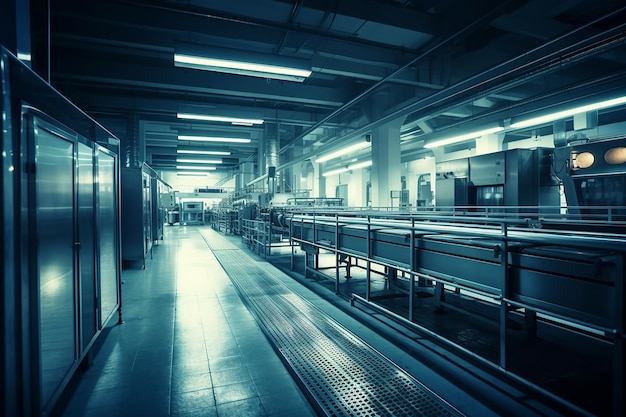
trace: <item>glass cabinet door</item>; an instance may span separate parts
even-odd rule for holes
[[[97,155],[98,189],[98,197],[99,251],[100,255],[99,264],[101,303],[101,325],[113,314],[118,303],[118,281],[117,277],[118,261],[117,255],[118,251],[117,240],[117,212],[115,180],[115,158],[101,151]]]
[[[74,150],[75,144],[35,124],[35,186],[37,241],[37,269],[39,280],[40,356],[41,382],[41,405],[45,407],[76,359],[75,283],[75,267]]]

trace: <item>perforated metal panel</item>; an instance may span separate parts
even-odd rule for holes
[[[320,310],[288,289],[283,283],[273,276],[277,272],[270,265],[256,262],[240,250],[226,250],[214,249],[215,255],[265,330],[271,341],[324,412],[330,416],[456,416],[460,414],[442,399]]]

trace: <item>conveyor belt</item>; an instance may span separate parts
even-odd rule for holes
[[[206,241],[274,346],[323,412],[330,416],[457,416],[461,414],[435,394],[389,360],[310,303],[293,292],[274,275],[282,274],[268,263],[256,261],[244,252],[222,238],[216,239],[217,235],[210,235],[212,231],[202,233]]]

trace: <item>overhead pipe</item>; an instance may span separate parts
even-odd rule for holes
[[[295,143],[314,131],[323,125],[335,116],[351,106],[370,93],[409,67],[457,37],[470,30],[487,20],[492,19],[493,16],[500,13],[500,10],[516,0],[509,0],[502,5],[471,24],[452,34],[431,46],[416,57],[411,60],[358,95],[306,130],[285,146],[278,151],[282,153],[295,145]],[[300,162],[308,158],[299,158],[296,162],[292,161],[277,168],[279,171],[291,166],[295,163]],[[265,175],[250,182],[248,186],[268,177]],[[371,126],[361,133],[365,133]],[[391,119],[384,118],[386,122]],[[351,135],[356,135],[354,131]],[[358,129],[359,132],[364,129]]]
[[[209,14],[204,8],[188,6],[186,10],[163,5],[158,5],[140,1],[131,1],[118,0],[125,4],[142,7],[147,7],[165,11],[171,13],[177,13],[218,20],[220,20],[268,29],[277,30],[293,33],[302,33],[306,34],[358,45],[368,46],[405,53],[409,51],[404,47],[385,44],[349,35],[343,35],[313,28],[290,24],[270,22],[258,19],[254,19],[249,17],[245,20],[238,16],[222,12],[218,13],[213,9]],[[292,13],[297,12],[292,9]]]
[[[477,26],[481,25],[483,22],[492,20],[495,16],[500,14],[501,9],[505,9],[508,4],[517,0],[509,0],[464,28],[448,36],[442,40],[433,44],[417,56],[374,84],[344,104],[327,116],[312,126],[280,150],[281,153],[312,132],[340,113],[348,108],[372,92],[380,86],[384,84],[406,69],[432,53],[454,39]]]
[[[126,133],[123,143],[124,147],[124,167],[129,168],[138,168],[142,166],[140,147],[139,119],[136,114],[133,114],[128,117]]]
[[[626,6],[623,6],[551,40],[534,48],[527,52],[486,70],[450,87],[439,91],[411,105],[396,111],[384,117],[385,122],[390,121],[407,114],[422,106],[429,106],[449,98],[453,97],[484,84],[488,81],[492,82],[508,75],[513,71],[517,71],[538,61],[538,59],[534,59],[520,66],[517,62],[529,56],[536,54],[553,45],[606,19],[613,17],[626,10]],[[337,115],[354,104],[399,73],[460,35],[471,29],[479,23],[491,17],[498,9],[477,21],[431,46],[424,52],[355,97],[312,126],[280,150],[281,153]],[[544,60],[550,57],[563,54],[563,49],[558,49],[540,58]],[[620,33],[626,25],[622,25],[602,33],[615,32]]]
[[[398,110],[375,121],[359,128],[342,137],[342,139],[351,138],[362,135],[379,126],[409,113],[413,112],[415,108],[427,101],[431,97],[427,97],[418,102]],[[540,70],[534,71],[532,74],[516,79],[513,83],[494,87],[488,90],[485,90],[484,95],[493,94],[516,85],[540,76],[544,75],[550,71],[557,70],[559,66],[555,64],[549,64]],[[475,116],[463,119],[460,123],[466,123],[471,120],[482,119],[492,114],[496,114],[513,109],[518,105],[517,103],[506,107],[498,109]],[[589,50],[586,55],[579,54],[574,58],[569,59],[568,62],[572,63],[598,53],[615,46],[615,42],[611,42],[609,46],[603,46]],[[603,77],[599,80],[594,80],[594,82],[611,82],[615,84],[625,77],[623,72],[607,77]],[[304,155],[278,168],[281,170],[290,165],[304,161],[310,158],[310,155]],[[577,88],[587,88],[593,85],[591,81],[579,84]],[[457,87],[456,85],[442,91],[445,92]],[[455,106],[463,104],[465,102],[455,103]],[[477,97],[473,95],[471,101]],[[553,54],[560,54],[558,51]],[[548,97],[545,94],[542,98]],[[559,93],[564,90],[558,90]]]
[[[268,183],[268,191],[270,195],[274,195],[276,191],[276,169],[279,163],[279,159],[278,150],[279,146],[280,126],[278,123],[267,123],[265,131],[265,156],[266,162],[265,171],[267,175]]]

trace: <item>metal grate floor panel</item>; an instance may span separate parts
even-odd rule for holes
[[[212,246],[213,239],[205,235],[205,239],[275,347],[280,353],[320,408],[329,416],[457,416],[461,414],[418,381],[309,302],[294,293],[274,275],[278,273],[272,265],[256,261],[240,249],[217,244]]]

